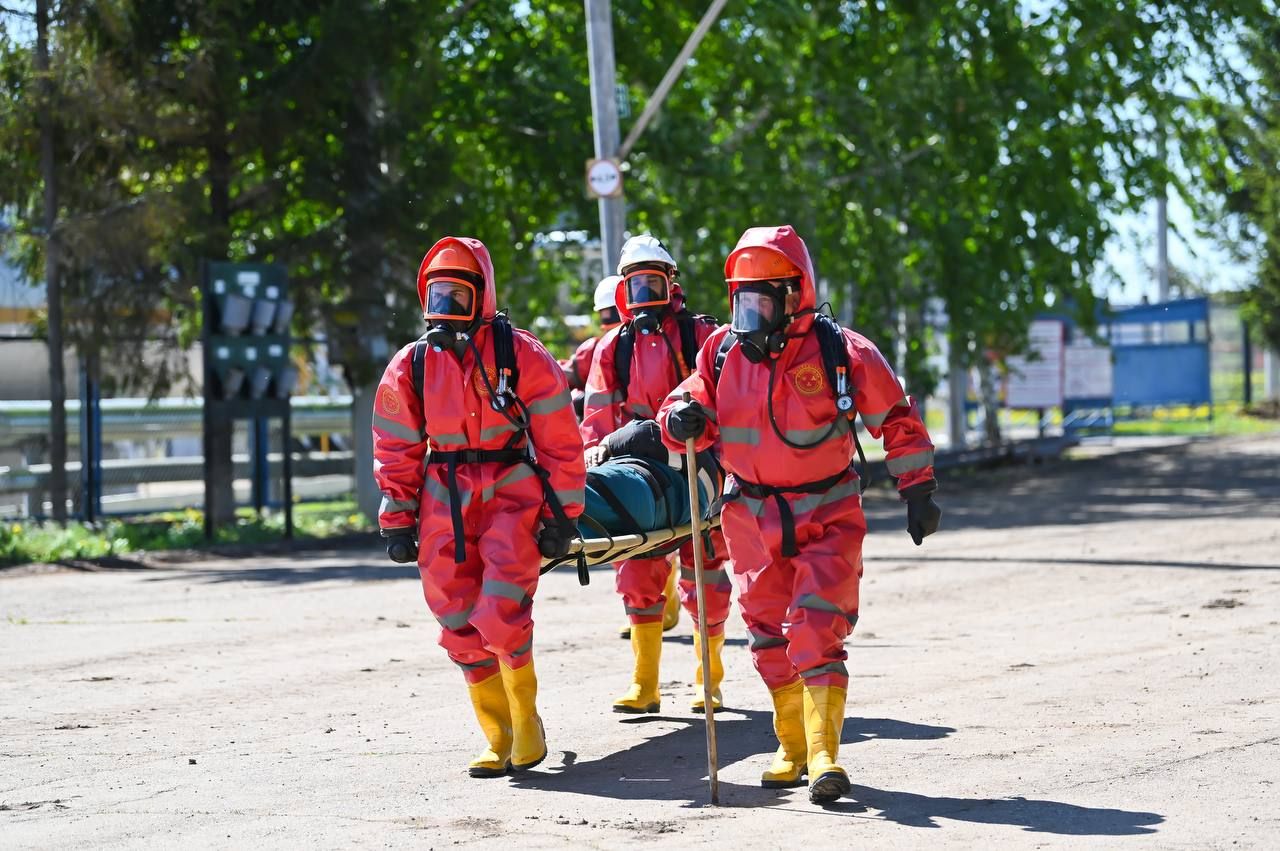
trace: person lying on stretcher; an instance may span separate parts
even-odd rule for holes
[[[684,455],[671,452],[663,445],[659,425],[653,420],[638,420],[630,423],[608,436],[589,454],[586,478],[585,510],[578,522],[580,536],[585,539],[644,532],[676,527],[690,523],[690,504]],[[709,519],[711,504],[722,495],[725,475],[714,453],[710,450],[698,453],[699,505],[703,507],[703,519]]]

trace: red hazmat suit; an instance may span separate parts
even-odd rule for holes
[[[603,335],[587,338],[577,348],[571,357],[560,362],[569,386],[571,390],[584,391],[595,351]]]
[[[616,301],[625,325],[607,332],[597,345],[587,383],[581,434],[588,449],[632,419],[652,419],[668,393],[688,375],[689,369],[683,362],[681,335],[675,314],[685,305],[679,285],[672,285],[672,312],[662,320],[661,334],[633,334],[634,344],[627,393],[623,399],[615,361],[620,331],[633,318],[620,287]],[[617,566],[616,587],[624,602],[626,612],[632,624],[662,622],[666,580],[670,569],[665,558],[626,560]],[[709,635],[721,635],[729,612],[732,584],[725,567],[726,546],[719,530],[711,533],[711,550],[705,563],[707,586],[706,602]],[[692,542],[680,549],[679,595],[683,606],[697,622],[697,609]],[[696,342],[700,348],[716,328],[711,322],[699,321],[694,324]]]
[[[536,539],[539,522],[552,516],[539,478],[526,463],[460,462],[456,467],[465,558],[457,563],[447,465],[423,463],[428,451],[503,450],[518,429],[493,408],[481,371],[497,386],[491,321],[496,312],[493,268],[487,249],[477,239],[448,237],[435,244],[422,264],[424,271],[434,255],[448,247],[466,246],[479,262],[483,274],[482,315],[486,321],[473,336],[485,363],[480,365],[469,347],[460,358],[454,351],[425,348],[422,393],[415,392],[412,374],[413,344],[394,355],[378,387],[373,419],[375,477],[383,495],[379,523],[384,531],[416,528],[419,543],[418,560],[426,601],[442,628],[440,643],[472,684],[498,673],[497,661],[517,670],[531,659],[533,622],[530,613],[541,561]],[[582,445],[562,370],[534,335],[515,328],[513,341],[518,372],[517,393],[530,410],[529,446],[569,517],[578,517],[583,507],[585,472]],[[424,278],[420,272],[419,295],[424,296]]]
[[[697,444],[699,452],[719,442],[724,467],[735,479],[727,486],[722,527],[756,668],[772,691],[804,679],[807,686],[848,686],[843,642],[857,621],[865,525],[857,475],[851,466],[855,451],[848,421],[837,415],[833,393],[824,371],[812,314],[797,317],[786,329],[788,344],[772,363],[773,413],[777,428],[793,443],[818,445],[801,450],[788,445],[776,433],[769,414],[770,361],[753,365],[736,345],[727,353],[717,385],[714,362],[728,328],[719,328],[700,349],[695,373],[669,394],[659,413],[664,440],[673,451],[685,448],[667,432],[667,418],[686,390],[714,415]],[[901,490],[932,478],[933,447],[917,409],[876,347],[860,334],[844,331],[856,407],[873,438],[883,436],[888,465]],[[725,265],[727,278],[739,250],[764,247],[782,253],[801,273],[800,311],[813,309],[816,304],[813,267],[805,244],[790,226],[748,229]],[[793,517],[795,554],[787,555],[785,543],[790,538],[786,513]],[[808,492],[764,492],[761,488],[794,489]]]

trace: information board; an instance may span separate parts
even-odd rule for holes
[[[1029,355],[1010,357],[1007,362],[1009,371],[1007,383],[1006,406],[1010,408],[1036,409],[1060,406],[1063,400],[1064,322],[1055,319],[1033,321],[1029,336]]]

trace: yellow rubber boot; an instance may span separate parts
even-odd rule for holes
[[[677,563],[673,563],[670,568],[664,592],[666,598],[664,606],[662,626],[664,632],[672,630],[678,625],[681,608],[677,586],[677,581],[679,570]]]
[[[720,687],[724,674],[724,670],[721,656],[726,637],[722,634],[709,636],[710,671],[711,675],[710,682],[712,693],[713,708],[718,711],[722,705],[722,696]],[[697,665],[695,680],[697,688],[695,696],[691,704],[692,711],[696,713],[705,713],[704,692],[702,687],[704,677],[702,662],[700,634],[695,630],[694,637],[694,648]]]
[[[503,776],[509,771],[512,743],[512,728],[508,702],[502,677],[496,674],[481,682],[468,684],[468,690],[477,719],[488,742],[488,748],[479,754],[469,765],[469,773],[471,777],[485,778]]]
[[[813,803],[829,803],[848,793],[851,787],[847,772],[837,764],[838,753],[843,724],[847,689],[833,686],[806,686],[803,690],[803,705],[808,753],[809,797]]]
[[[803,778],[806,772],[808,747],[806,739],[804,719],[804,689],[801,680],[771,691],[774,705],[774,730],[780,744],[769,769],[762,774],[761,785],[766,788],[790,788],[803,785]]]
[[[512,669],[500,663],[503,682],[511,712],[512,741],[511,758],[511,768],[516,771],[528,770],[542,762],[547,755],[544,727],[536,708],[537,680],[532,658],[527,665]]]
[[[634,714],[655,713],[660,710],[661,699],[658,684],[660,655],[662,646],[662,623],[632,624],[631,643],[635,659],[632,684],[624,695],[613,703],[614,712]]]

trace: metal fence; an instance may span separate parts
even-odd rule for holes
[[[70,514],[83,517],[91,504],[98,514],[123,516],[204,507],[204,470],[201,399],[180,397],[151,400],[129,397],[102,398],[96,410],[75,396],[81,388],[79,364],[67,360],[67,483]],[[0,339],[0,517],[40,517],[50,515],[49,488],[50,407],[47,380],[47,354],[42,342]],[[292,401],[293,492],[296,500],[342,498],[354,491],[354,463],[351,442],[351,397],[345,395],[295,396]],[[257,427],[253,421],[235,421],[232,437],[236,506],[279,505],[282,498],[281,464],[283,448],[279,426]],[[100,446],[100,465],[82,465],[85,446]],[[96,442],[87,426],[97,426],[101,438]]]

